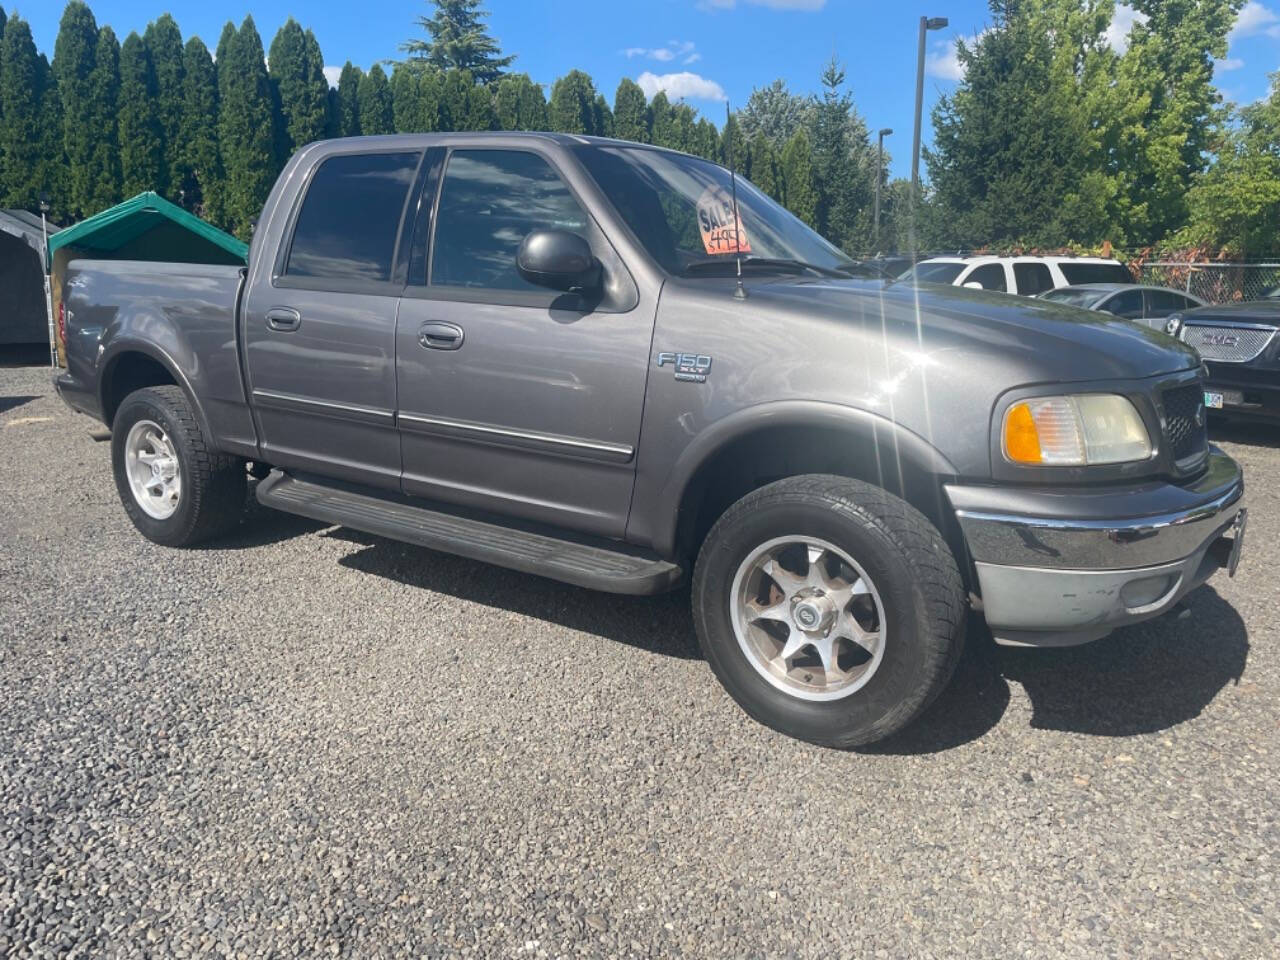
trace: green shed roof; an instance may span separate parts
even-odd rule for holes
[[[151,191],[147,191],[58,232],[48,238],[49,255],[63,246],[73,246],[122,257],[195,262],[247,262],[248,245]],[[182,242],[183,232],[192,235]]]

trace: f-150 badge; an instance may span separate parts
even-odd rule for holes
[[[673,366],[675,380],[701,383],[705,382],[712,364],[712,358],[707,355],[684,353],[660,352],[657,357],[657,366],[662,367],[668,365]]]

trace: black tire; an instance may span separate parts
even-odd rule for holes
[[[701,649],[716,676],[737,702],[757,721],[792,737],[830,747],[847,748],[882,740],[910,723],[932,702],[950,679],[963,647],[966,612],[965,594],[954,557],[938,531],[923,514],[899,498],[869,484],[837,476],[807,475],[781,480],[751,492],[723,513],[704,541],[695,566],[692,589],[694,619]],[[789,694],[764,678],[745,654],[734,630],[731,611],[733,581],[738,568],[754,550],[773,537],[816,537],[840,548],[859,564],[878,590],[886,620],[882,659],[864,686],[841,699],[816,701]]]
[[[117,409],[112,428],[112,463],[117,489],[126,512],[137,529],[151,541],[165,546],[180,547],[192,546],[225,533],[236,526],[242,517],[246,493],[246,474],[243,460],[213,451],[183,390],[176,385],[143,388],[128,395]],[[139,420],[149,420],[159,425],[172,441],[181,473],[182,488],[177,508],[168,518],[158,519],[145,512],[134,499],[125,465],[125,445],[130,430]]]

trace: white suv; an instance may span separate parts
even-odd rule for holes
[[[1071,285],[1102,283],[1133,283],[1133,277],[1127,267],[1112,259],[1089,257],[1051,256],[958,256],[929,258],[921,261],[912,269],[903,274],[903,279],[913,278],[923,281],[1033,296],[1048,290]]]

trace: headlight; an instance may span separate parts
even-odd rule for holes
[[[1123,396],[1106,394],[1083,394],[1075,396],[1036,397],[1015,403],[1005,414],[1003,428],[1003,449],[1007,458],[1014,463],[1064,466],[1129,462],[1149,458],[1153,450],[1145,425],[1131,402]]]
[[[1171,336],[1177,336],[1182,326],[1183,318],[1181,314],[1174,314],[1166,318],[1165,327],[1165,332]]]

